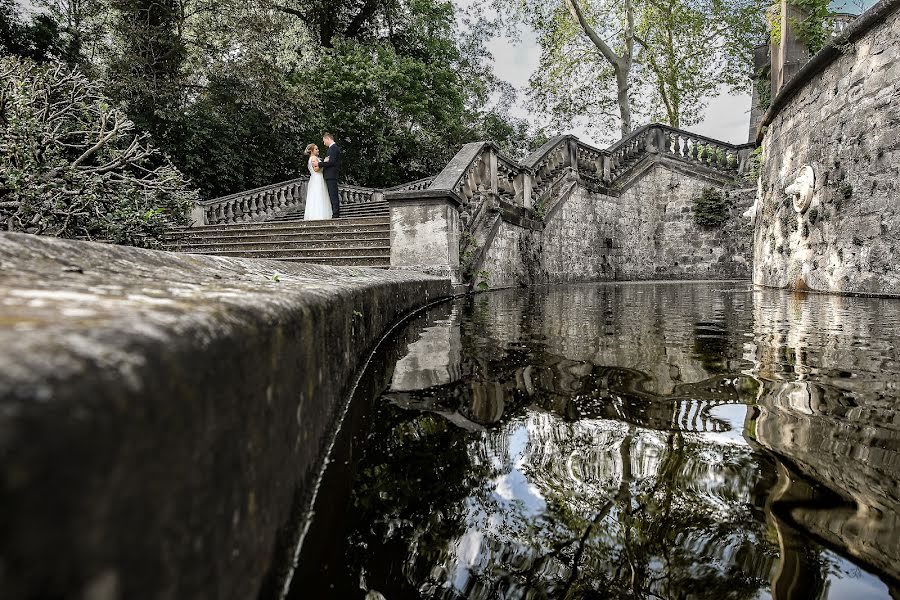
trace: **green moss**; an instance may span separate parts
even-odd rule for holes
[[[716,227],[720,226],[728,220],[729,215],[732,204],[732,200],[728,195],[710,187],[705,187],[700,195],[693,200],[693,207],[694,221],[699,225],[705,227]]]

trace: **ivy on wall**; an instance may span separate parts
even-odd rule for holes
[[[829,8],[830,0],[788,0],[789,4],[803,11],[807,16],[801,20],[790,18],[789,23],[796,33],[798,40],[806,46],[810,54],[815,54],[825,45],[829,38],[832,13]],[[774,3],[767,15],[770,28],[771,39],[774,46],[779,46],[782,39],[783,26],[781,19],[780,3]]]
[[[720,226],[728,220],[732,202],[730,197],[720,191],[710,187],[705,187],[700,195],[693,200],[693,211],[694,221],[699,225],[705,227],[716,227]]]

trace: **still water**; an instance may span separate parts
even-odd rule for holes
[[[373,589],[389,600],[413,598],[467,599],[510,598],[898,599],[900,588],[900,301],[803,295],[752,289],[746,282],[596,285],[493,292],[435,307],[409,323],[385,344],[364,379],[339,439],[291,593],[294,598],[362,598]]]

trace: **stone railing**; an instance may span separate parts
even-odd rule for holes
[[[198,202],[195,207],[193,218],[194,225],[214,225],[260,221],[264,221],[299,206],[305,199],[307,178],[299,178],[293,180],[282,182],[227,196]]]
[[[654,159],[686,164],[683,168],[728,186],[748,169],[753,144],[738,146],[655,123],[636,130],[608,149],[600,149],[581,142],[573,136],[560,136],[550,140],[521,163],[504,155],[494,142],[476,142],[465,145],[424,190],[425,180],[388,190],[386,196],[391,216],[391,268],[414,269],[449,276],[454,285],[474,286],[485,255],[505,221],[533,230],[541,230],[543,218],[554,210],[553,197],[557,203],[579,185],[591,191],[618,196],[635,177],[636,170]]]
[[[428,189],[436,178],[432,176],[389,188],[383,190],[386,192],[417,191]]]
[[[430,188],[452,190],[463,199],[465,209],[472,217],[476,215],[485,194],[489,192],[506,201],[530,209],[545,197],[565,175],[574,174],[589,188],[609,191],[642,160],[649,155],[666,157],[729,177],[746,173],[754,144],[735,145],[664,125],[653,124],[639,128],[607,149],[599,149],[582,142],[573,136],[560,136],[552,139],[521,163],[502,155],[495,144],[488,142],[467,144],[434,180]]]
[[[218,198],[198,202],[193,213],[194,225],[216,225],[267,221],[279,215],[299,211],[305,202],[308,182],[308,176],[278,183]],[[379,201],[383,199],[383,191],[378,189],[348,185],[340,185],[339,190],[341,207]]]

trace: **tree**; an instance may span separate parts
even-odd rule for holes
[[[695,124],[701,120],[706,99],[715,96],[722,85],[734,89],[744,89],[748,83],[748,65],[752,65],[752,49],[765,35],[765,19],[760,17],[764,4],[754,0],[723,4],[720,0],[645,0],[637,35],[640,46],[638,60],[646,69],[648,82],[656,91],[651,108],[653,118],[677,127]]]
[[[190,207],[197,197],[177,169],[161,156],[145,134],[137,132],[133,123],[102,94],[97,83],[92,83],[79,73],[60,64],[42,65],[12,57],[0,58],[0,162],[0,226],[5,230],[68,237],[83,237],[141,246],[157,246],[163,233],[171,225],[186,224]]]
[[[535,0],[490,0],[499,10],[498,28],[522,21],[536,30],[542,50],[540,68],[531,78],[529,95],[532,106],[546,111],[550,121],[560,128],[579,120],[588,120],[590,128],[608,134],[611,120],[618,121],[622,136],[631,131],[635,119],[661,118],[675,126],[693,124],[699,119],[705,100],[718,93],[721,86],[744,87],[749,84],[748,66],[754,43],[764,32],[763,0],[737,0],[725,3],[715,0],[555,0],[547,3]]]
[[[66,60],[69,56],[70,49],[63,38],[59,25],[52,15],[41,13],[33,14],[27,22],[22,20],[18,6],[13,0],[0,0],[0,52],[8,53],[30,58],[39,62],[45,62],[51,60]]]

